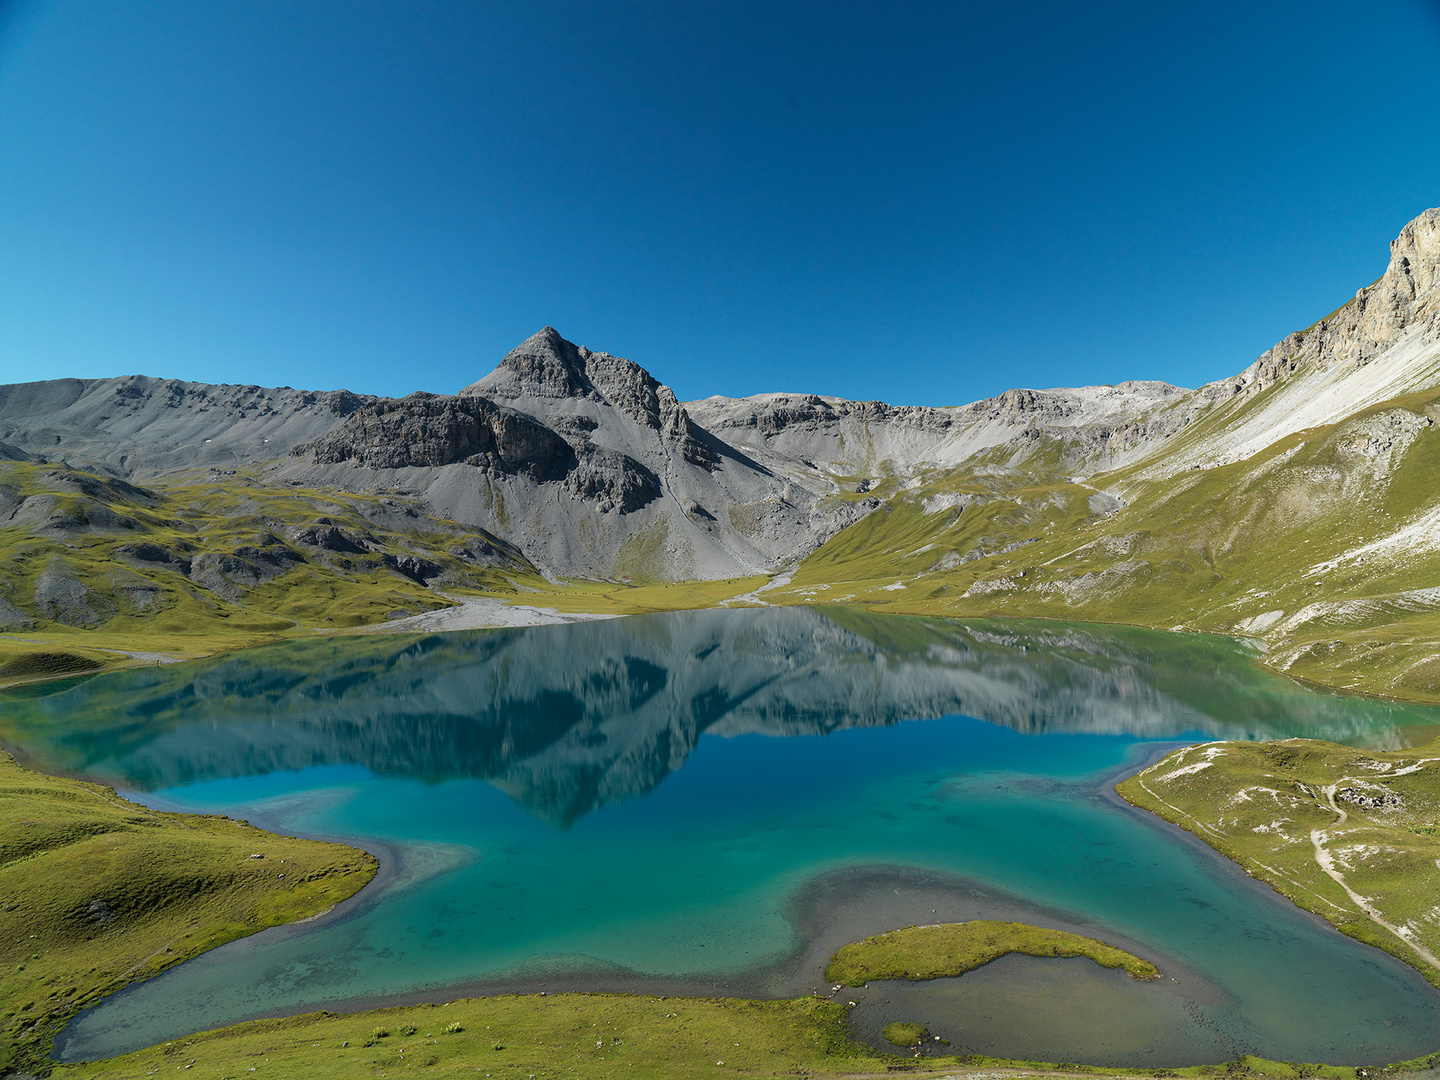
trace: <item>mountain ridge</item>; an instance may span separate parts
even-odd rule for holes
[[[11,627],[106,626],[187,603],[216,617],[253,608],[272,583],[304,579],[318,592],[386,593],[390,600],[344,615],[368,623],[450,603],[437,589],[502,590],[539,577],[636,584],[778,575],[764,597],[773,603],[844,599],[938,613],[1046,615],[1210,629],[1262,638],[1284,665],[1315,646],[1304,627],[1333,629],[1340,612],[1371,611],[1364,633],[1430,618],[1430,590],[1440,577],[1440,493],[1428,479],[1440,406],[1440,209],[1430,209],[1400,230],[1383,275],[1327,316],[1277,342],[1236,375],[1192,390],[1147,380],[1078,388],[1018,389],[960,407],[901,406],[789,392],[684,402],[639,364],[569,342],[548,325],[509,352],[490,373],[452,395],[419,393],[397,398],[147,379],[63,380],[0,387],[0,544],[13,556],[0,575],[0,624]],[[1428,675],[1393,684],[1395,692],[1440,694]],[[1396,656],[1430,647],[1413,638],[1383,646]],[[1275,572],[1256,570],[1262,538]]]

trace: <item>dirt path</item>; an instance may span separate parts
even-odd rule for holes
[[[1335,868],[1334,858],[1325,846],[1327,837],[1344,826],[1348,820],[1348,812],[1338,806],[1334,795],[1341,785],[1357,783],[1357,778],[1345,777],[1321,789],[1330,810],[1337,815],[1337,820],[1328,828],[1311,830],[1310,836],[1318,867],[1339,885],[1355,906],[1373,922],[1401,941],[1434,968],[1440,969],[1440,958],[1419,944],[1403,929],[1392,924],[1362,896],[1358,894],[1349,886],[1341,872]]]
[[[794,576],[795,571],[793,569],[777,575],[765,584],[758,587],[751,592],[735,596],[720,602],[721,606],[727,606],[738,603],[748,603],[763,606],[773,606],[760,598],[759,594],[773,589],[782,588],[790,583]]]
[[[1156,764],[1136,775],[1136,780],[1141,788],[1160,804],[1172,810],[1178,818],[1190,821],[1196,827],[1196,836],[1206,832],[1219,839],[1228,839],[1227,834],[1215,827],[1189,814],[1160,797],[1144,780],[1145,773],[1158,766],[1162,763]],[[1282,880],[1307,893],[1338,911],[1344,911],[1344,908],[1292,877],[1250,856],[1244,857],[1277,880]]]

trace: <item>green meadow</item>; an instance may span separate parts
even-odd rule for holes
[[[101,785],[40,775],[0,751],[0,1070],[44,1069],[52,1037],[76,1011],[121,988],[225,942],[323,912],[356,892],[374,876],[377,864],[369,854],[341,845],[275,835],[224,817],[160,813],[126,800]]]

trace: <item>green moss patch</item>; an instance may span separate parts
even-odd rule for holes
[[[1086,957],[1107,968],[1121,968],[1135,978],[1156,979],[1160,974],[1154,965],[1121,949],[1081,935],[1013,922],[978,920],[962,923],[904,928],[868,938],[862,942],[841,947],[824,973],[828,981],[858,987],[874,979],[900,979],[919,980],[957,976],[1012,952],[1039,957]]]
[[[101,663],[93,659],[70,652],[57,651],[53,652],[38,651],[24,653],[0,664],[0,680],[11,678],[47,678],[95,671],[100,669]]]
[[[882,1032],[883,1037],[893,1045],[903,1047],[912,1047],[917,1045],[929,1036],[929,1030],[922,1025],[910,1022],[895,1022],[885,1026]]]

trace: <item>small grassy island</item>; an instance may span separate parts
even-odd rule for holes
[[[373,877],[378,865],[372,855],[343,845],[279,836],[224,817],[161,813],[128,801],[101,785],[43,775],[20,766],[10,755],[0,750],[0,1073],[46,1066],[52,1038],[75,1012],[124,986],[232,939],[319,913],[356,892]]]
[[[907,1022],[895,1022],[885,1026],[883,1033],[884,1038],[895,1046],[906,1047],[912,1047],[918,1045],[930,1036],[929,1031],[923,1025]]]
[[[824,973],[830,982],[858,987],[873,979],[900,979],[921,980],[962,975],[1011,952],[1040,957],[1086,957],[1107,968],[1121,968],[1137,979],[1157,979],[1161,974],[1152,963],[1095,939],[1072,933],[1013,922],[976,920],[964,923],[905,927],[841,947]]]

